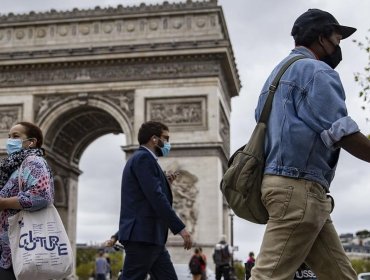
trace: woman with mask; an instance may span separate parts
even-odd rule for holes
[[[33,124],[28,122],[19,122],[12,127],[9,132],[9,136],[6,145],[8,156],[0,161],[0,280],[15,280],[12,264],[11,253],[9,245],[8,225],[8,218],[21,210],[32,211],[36,211],[46,207],[48,204],[53,203],[54,193],[54,186],[51,171],[47,163],[44,158],[44,150],[41,148],[43,143],[43,136],[40,128]]]

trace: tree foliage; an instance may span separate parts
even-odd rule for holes
[[[367,230],[363,230],[356,232],[356,236],[359,238],[365,238],[370,237],[370,232]]]
[[[352,260],[351,261],[352,265],[357,274],[364,272],[369,272],[370,270],[370,260],[362,259],[354,259]]]
[[[237,280],[244,280],[245,278],[245,273],[244,264],[240,261],[235,261],[234,264],[234,270],[235,276]]]
[[[98,250],[95,248],[77,248],[76,265],[76,273],[80,280],[87,280],[94,274],[95,266],[95,260],[97,256]],[[123,260],[123,256],[121,251],[111,251],[105,255],[109,257],[112,274],[113,276],[117,275],[119,271],[122,267]],[[115,277],[112,279],[116,279]]]
[[[356,82],[360,85],[361,89],[359,93],[359,97],[363,100],[363,105],[361,108],[364,110],[369,110],[370,112],[370,37],[366,36],[365,38],[365,42],[360,41],[356,40],[353,40],[354,44],[355,42],[359,48],[367,53],[368,57],[367,61],[367,65],[364,67],[363,72],[358,72],[354,73],[354,78]],[[366,117],[367,121],[370,121],[370,119]],[[370,28],[368,31],[370,32]]]

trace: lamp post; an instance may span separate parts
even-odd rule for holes
[[[233,221],[234,215],[235,215],[231,209],[229,214],[230,218],[230,245],[232,250],[231,259],[231,266],[230,275],[230,279],[237,279],[235,278],[234,269],[234,232]]]

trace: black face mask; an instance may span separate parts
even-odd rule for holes
[[[342,58],[342,54],[341,49],[339,45],[335,45],[335,51],[331,54],[324,57],[320,59],[322,61],[329,65],[331,68],[335,69],[337,65],[341,62]]]

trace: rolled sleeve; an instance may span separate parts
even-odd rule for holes
[[[334,122],[331,127],[327,130],[322,131],[320,135],[323,142],[324,142],[325,146],[331,149],[336,149],[338,148],[335,144],[343,137],[357,132],[360,131],[358,126],[356,122],[351,119],[351,117],[347,116],[342,118],[341,118]]]

